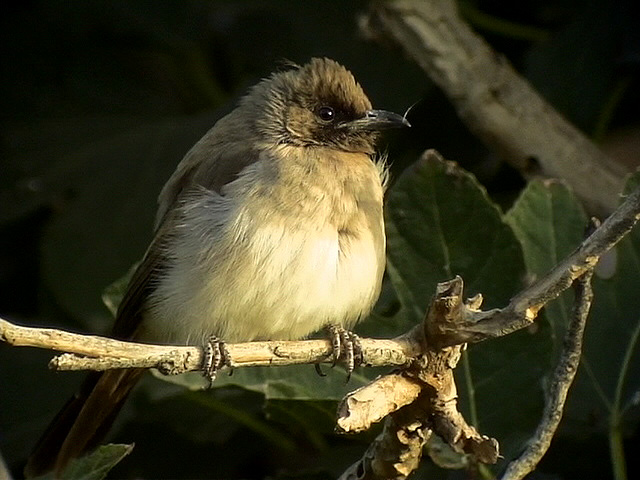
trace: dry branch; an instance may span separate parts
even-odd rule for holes
[[[392,373],[379,377],[370,383],[350,393],[340,402],[337,412],[337,427],[339,431],[352,433],[364,431],[370,428],[372,424],[379,422],[388,414],[414,401],[421,393],[423,385],[419,382],[400,371]]]
[[[376,2],[362,24],[367,36],[383,40],[392,39],[406,52],[445,93],[456,108],[459,116],[479,139],[526,175],[536,163],[545,175],[565,179],[596,214],[608,214],[616,207],[618,194],[622,190],[625,171],[605,156],[586,136],[557,113],[514,69],[503,56],[498,54],[459,17],[455,0],[393,0]]]
[[[548,394],[542,419],[533,437],[528,441],[528,445],[523,453],[516,459],[509,464],[500,480],[520,480],[533,471],[548,449],[561,420],[566,399],[579,365],[582,349],[583,334],[593,298],[593,292],[591,286],[591,279],[593,272],[589,271],[575,282],[574,287],[576,293],[571,320],[565,337],[563,351],[554,372]]]
[[[383,431],[370,445],[362,458],[347,469],[337,480],[403,480],[418,467],[422,454],[423,448],[431,436],[433,431],[424,427],[421,421],[404,416],[388,416],[385,422]]]
[[[202,348],[194,346],[153,345],[122,341],[104,337],[78,334],[52,329],[19,326],[0,318],[0,340],[15,346],[27,346],[69,352],[53,359],[50,364],[51,368],[58,370],[103,370],[119,368],[156,368],[166,374],[176,374],[192,371],[200,371],[202,363]],[[271,366],[331,362],[331,343],[327,339],[316,340],[256,342],[227,344],[235,368],[254,366]],[[412,357],[416,355],[419,347],[408,338],[404,337],[395,340],[373,339],[362,339],[364,363],[371,366],[394,365],[399,366],[408,363]]]
[[[534,322],[541,308],[569,287],[577,279],[591,272],[601,256],[626,235],[640,218],[640,187],[630,193],[614,213],[601,225],[568,257],[543,277],[515,296],[506,308],[480,312],[481,297],[477,296],[463,303],[463,280],[458,277],[450,281],[439,284],[423,324],[416,327],[409,335],[424,346],[424,353],[401,372],[393,374],[392,378],[381,377],[362,389],[346,397],[339,409],[339,425],[342,429],[358,431],[387,414],[384,431],[376,438],[363,457],[343,474],[342,479],[402,479],[417,466],[424,442],[434,433],[438,435],[456,451],[468,454],[476,461],[493,464],[498,458],[498,446],[496,440],[484,436],[468,425],[456,407],[456,394],[453,372],[459,356],[461,345],[467,342],[472,343],[509,334]],[[579,357],[574,350],[580,343],[581,327],[577,324],[568,334],[569,348],[566,361],[559,366],[557,377],[554,381],[555,395],[551,406],[547,408],[547,418],[540,430],[534,454],[523,459],[529,469],[531,462],[537,462],[546,449],[549,431],[554,429],[567,390],[571,382],[571,376],[563,376],[565,367],[573,368]],[[576,322],[584,322],[588,311],[589,298],[588,287],[582,286],[577,297],[587,299],[576,306]],[[383,381],[400,386],[388,400],[371,401],[372,392],[377,392]],[[423,387],[418,394],[415,387],[420,382]]]
[[[457,452],[470,455],[477,461],[485,463],[495,463],[499,455],[498,442],[494,439],[479,434],[473,427],[469,426],[457,408],[457,390],[453,374],[461,355],[462,345],[443,347],[432,344],[427,340],[424,344],[424,353],[413,362],[404,371],[391,376],[392,386],[403,385],[407,393],[405,398],[397,391],[390,393],[393,400],[386,403],[379,401],[376,405],[375,415],[381,415],[381,408],[392,407],[386,420],[383,432],[374,440],[363,457],[349,468],[340,478],[353,480],[378,479],[405,479],[418,465],[426,442],[434,432]],[[470,308],[463,300],[463,282],[458,276],[455,280],[438,284],[434,298],[420,328],[427,334],[441,323],[454,324],[461,322]],[[372,410],[370,401],[353,401],[353,393],[341,402],[339,425],[343,428],[354,425],[359,428],[368,427],[366,415]],[[376,392],[375,385],[385,386],[386,377],[381,377],[362,390]],[[479,302],[477,297],[469,302],[475,308]],[[419,339],[419,331],[415,328],[412,333]],[[418,391],[414,385],[422,385]]]
[[[513,297],[507,307],[483,312],[468,309],[461,324],[438,324],[438,331],[432,331],[429,340],[438,342],[442,345],[455,345],[466,342],[474,343],[490,338],[499,337],[528,326],[535,321],[540,310],[550,301],[554,299],[571,286],[576,279],[595,267],[601,256],[609,250],[629,232],[640,218],[640,188],[635,189],[606,221],[591,234],[576,250],[557,265],[548,273]]]

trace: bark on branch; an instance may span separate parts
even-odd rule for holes
[[[53,370],[94,370],[99,371],[122,368],[156,368],[164,374],[178,374],[202,369],[203,352],[201,347],[193,346],[154,345],[115,340],[111,338],[73,333],[55,329],[20,326],[0,318],[0,340],[14,346],[27,346],[68,352],[52,359],[49,365]],[[227,345],[235,368],[255,366],[272,366],[332,362],[332,350],[329,340],[317,340],[254,342]],[[364,363],[371,366],[405,365],[419,352],[419,346],[406,337],[395,340],[375,339],[362,339]]]
[[[576,294],[571,320],[565,337],[563,351],[551,381],[542,419],[533,437],[529,439],[526,449],[519,457],[511,462],[502,476],[500,480],[520,480],[533,471],[548,449],[562,418],[565,402],[571,385],[577,372],[582,351],[583,334],[593,298],[591,283],[592,272],[590,271],[576,281],[574,287]]]

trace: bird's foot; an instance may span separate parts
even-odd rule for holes
[[[231,357],[225,342],[214,335],[208,339],[207,343],[203,347],[204,353],[202,365],[202,374],[209,383],[209,388],[212,386],[213,382],[217,376],[218,371],[225,366],[231,369],[232,365]]]
[[[333,354],[333,367],[339,361],[343,361],[347,374],[347,383],[356,366],[362,365],[363,361],[363,349],[358,335],[337,325],[328,325],[327,329],[332,346]]]

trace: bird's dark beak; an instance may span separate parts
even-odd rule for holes
[[[368,110],[363,117],[352,121],[348,123],[349,127],[355,130],[382,130],[403,127],[410,127],[411,125],[405,117],[395,113],[383,110]]]

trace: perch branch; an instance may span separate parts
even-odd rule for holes
[[[504,57],[498,54],[459,17],[455,0],[394,0],[376,2],[361,23],[366,35],[384,41],[390,38],[404,50],[447,95],[470,130],[490,148],[525,174],[532,171],[532,164],[536,163],[545,175],[565,179],[594,212],[601,215],[610,213],[617,203],[617,197],[623,186],[625,171],[605,156],[586,136],[557,113],[514,69]]]
[[[193,346],[173,346],[153,345],[122,341],[104,337],[78,334],[52,329],[19,326],[0,318],[0,340],[15,346],[27,346],[69,352],[52,359],[50,367],[56,370],[104,370],[118,368],[156,368],[167,375],[201,370],[202,358],[202,348]],[[235,367],[287,365],[326,362],[331,362],[331,343],[327,340],[316,340],[256,342],[232,344],[227,345]],[[419,347],[406,336],[396,340],[362,339],[363,352],[365,364],[373,366],[390,365],[405,365],[417,352]]]

